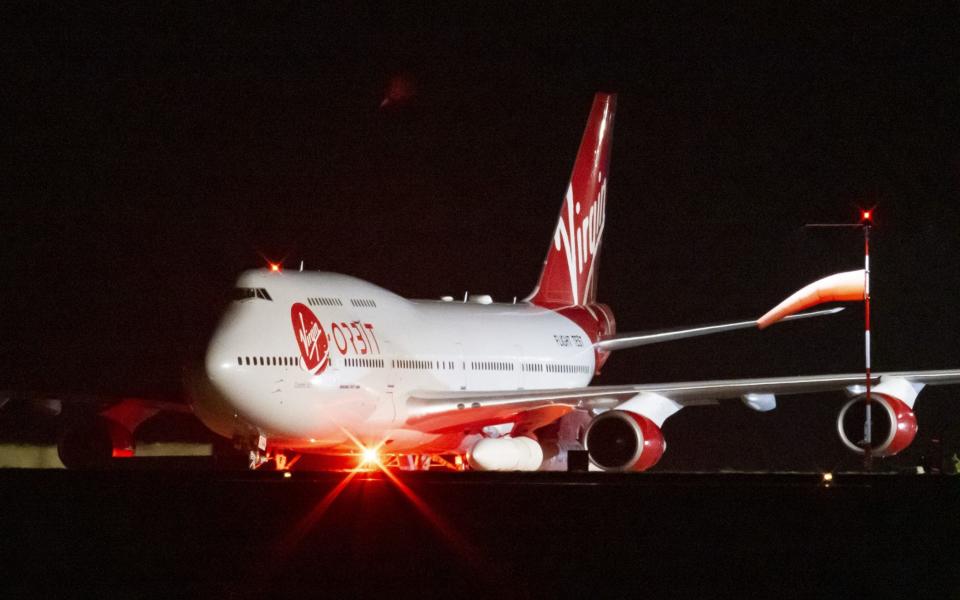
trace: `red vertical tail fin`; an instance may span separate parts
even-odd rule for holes
[[[576,158],[554,237],[549,247],[537,288],[526,300],[534,304],[553,308],[593,304],[596,299],[597,266],[605,219],[607,177],[616,101],[616,94],[596,93]]]

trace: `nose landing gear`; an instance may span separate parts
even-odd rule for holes
[[[267,454],[256,449],[249,451],[248,458],[248,468],[251,470],[256,470],[258,469],[269,461]]]
[[[241,450],[248,449],[247,455],[248,459],[247,464],[249,470],[258,470],[271,462],[277,471],[289,471],[301,458],[301,454],[287,454],[282,449],[268,446],[267,438],[261,434],[251,438],[234,438],[234,446]]]
[[[262,468],[266,465],[272,463],[276,471],[289,471],[301,458],[301,454],[295,454],[289,455],[279,450],[275,449],[271,451],[260,451],[259,449],[249,450],[248,457],[248,468],[251,470],[258,470]]]

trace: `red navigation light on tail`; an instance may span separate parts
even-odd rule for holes
[[[548,251],[538,285],[528,300],[534,304],[554,308],[592,304],[596,298],[597,261],[605,222],[606,187],[616,101],[615,94],[597,93],[595,97],[575,162],[556,230]]]

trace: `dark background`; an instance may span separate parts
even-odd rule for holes
[[[487,292],[504,301],[528,294],[538,275],[593,94],[598,89],[620,92],[599,295],[614,308],[621,332],[757,317],[785,296],[813,279],[863,264],[858,232],[804,232],[803,223],[856,220],[858,208],[876,206],[874,241],[874,367],[880,370],[960,367],[957,303],[960,239],[960,89],[956,3],[938,10],[892,5],[769,7],[755,10],[621,5],[368,5],[352,3],[322,7],[273,3],[220,7],[159,3],[101,8],[24,5],[3,8],[2,44],[5,66],[4,200],[0,204],[0,387],[181,398],[181,370],[200,354],[238,272],[270,261],[353,274],[412,298]],[[626,351],[613,356],[598,384],[856,371],[862,367],[862,309],[855,304],[837,317]],[[670,444],[662,468],[830,468],[849,460],[832,431],[839,396],[785,399],[776,414],[756,415],[737,405],[681,413],[664,428]],[[927,390],[918,405],[922,436],[899,464],[915,462],[930,438],[956,426],[956,389]],[[380,107],[392,78],[402,79],[413,94]]]
[[[960,477],[908,477],[839,475],[827,486],[818,475],[495,473],[399,473],[403,487],[376,473],[361,473],[337,495],[330,492],[346,476],[342,473],[293,473],[289,480],[270,470],[240,473],[28,471],[0,469],[0,524],[4,532],[0,555],[10,576],[0,578],[0,593],[9,598],[170,597],[249,599],[314,597],[469,598],[570,598],[599,597],[708,598],[718,594],[768,598],[952,598],[960,586],[958,524],[953,509],[960,500]]]

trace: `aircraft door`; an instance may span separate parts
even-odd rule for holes
[[[513,372],[511,373],[513,380],[513,385],[518,389],[525,389],[526,385],[522,362],[523,352],[521,345],[515,344],[513,347],[513,355],[511,358],[511,363],[513,367]]]
[[[466,379],[467,375],[466,370],[466,365],[464,356],[462,343],[458,342],[455,345],[453,374],[454,380],[454,390],[466,390]]]
[[[392,345],[389,340],[383,340],[383,352],[381,356],[384,362],[384,392],[381,397],[384,405],[389,407],[389,411],[391,411],[391,421],[396,419],[397,411],[395,390],[401,382],[401,372],[394,365],[394,354]]]

